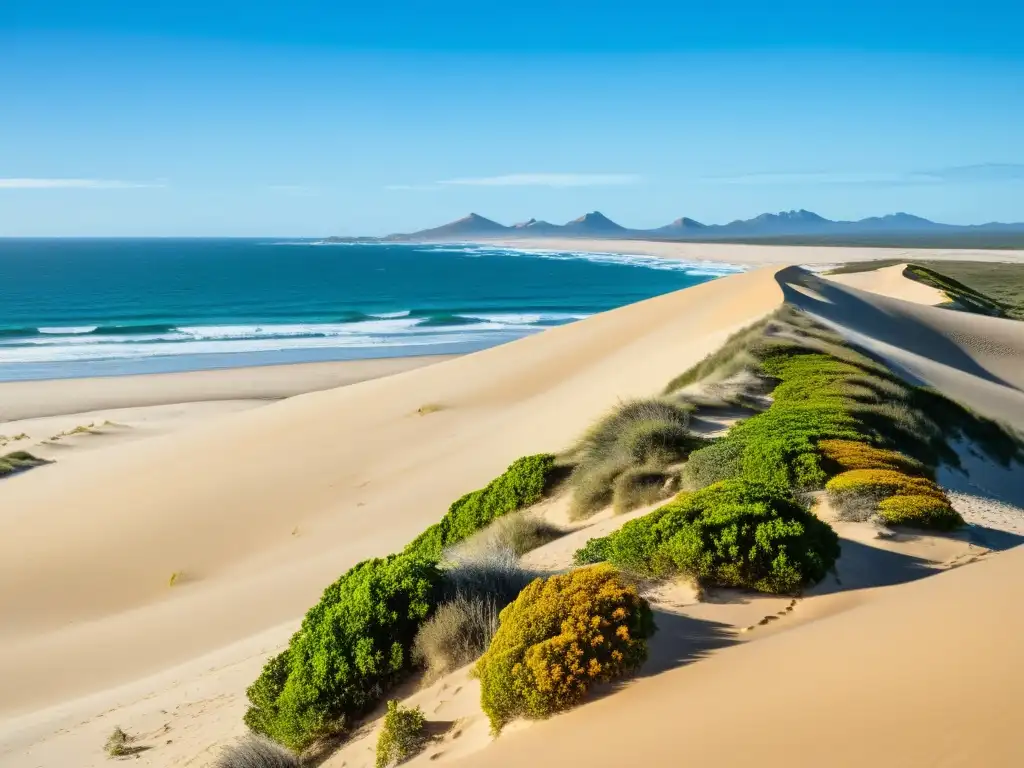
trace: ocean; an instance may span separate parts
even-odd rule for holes
[[[84,239],[80,240],[0,239],[0,381],[181,371],[255,365],[474,351],[740,270],[732,265],[664,260],[645,256],[517,249],[476,245],[336,244],[265,239]]]

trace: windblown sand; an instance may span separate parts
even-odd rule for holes
[[[789,299],[887,357],[895,366],[985,412],[1020,424],[1024,408],[1024,342],[1018,325],[882,296],[893,276],[854,286],[812,277],[802,270],[767,268],[707,283],[462,358],[209,418],[61,460],[0,482],[0,680],[0,763],[12,766],[103,766],[102,742],[116,724],[141,738],[140,766],[210,765],[219,747],[243,733],[244,692],[269,653],[281,647],[325,586],[356,561],[395,550],[441,516],[452,499],[488,481],[519,455],[563,448],[619,399],[653,394],[729,336]],[[430,719],[446,722],[447,734],[416,762],[463,760],[468,765],[644,764],[785,765],[1016,765],[1024,758],[1017,701],[1024,679],[1018,653],[1024,562],[1021,552],[991,555],[1019,540],[1009,533],[1020,509],[1006,504],[961,537],[880,538],[870,527],[845,527],[839,583],[825,583],[788,611],[788,600],[727,594],[699,603],[683,584],[655,595],[662,618],[648,670],[624,689],[544,723],[515,726],[492,744],[465,669],[414,695]],[[614,523],[597,522],[530,555],[547,567],[564,567],[574,548]],[[372,752],[373,725],[324,765],[359,766]]]

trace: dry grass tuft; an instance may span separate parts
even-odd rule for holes
[[[289,751],[268,739],[261,737],[250,735],[240,742],[224,749],[214,764],[214,768],[298,768],[300,764],[299,758]]]

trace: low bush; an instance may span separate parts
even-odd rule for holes
[[[542,718],[577,704],[594,684],[614,679],[636,671],[647,657],[646,639],[654,632],[653,618],[646,601],[613,568],[598,565],[534,581],[501,613],[499,627],[489,648],[477,663],[476,671],[481,681],[481,703],[495,733],[515,717]]]
[[[666,471],[644,467],[628,468],[618,476],[613,484],[612,502],[615,513],[620,514],[671,496],[677,484],[677,476]]]
[[[737,439],[721,439],[692,453],[679,473],[682,487],[689,490],[696,490],[719,481],[738,477],[743,471],[743,457],[746,446],[744,441]]]
[[[423,750],[427,742],[424,714],[419,707],[412,708],[402,707],[395,699],[387,703],[387,710],[376,748],[376,768],[388,768],[404,762]]]
[[[267,739],[250,735],[238,743],[224,749],[214,764],[214,768],[299,768],[300,761],[293,753]]]
[[[244,720],[251,730],[299,751],[320,737],[342,729],[348,719],[366,712],[411,668],[411,647],[418,627],[436,605],[443,575],[432,561],[404,555],[361,562],[324,591],[321,601],[308,612],[298,632],[293,636],[286,651],[270,660],[247,693],[250,705]]]
[[[594,564],[607,561],[608,557],[607,549],[608,545],[608,537],[590,538],[584,546],[576,550],[573,557],[573,563],[578,566]]]
[[[552,454],[540,454],[520,458],[511,464],[505,472],[482,489],[466,494],[454,502],[440,522],[430,527],[406,548],[406,552],[438,560],[443,550],[469,537],[499,517],[535,504],[549,491],[559,472]]]
[[[962,525],[964,521],[953,508],[942,489],[927,477],[910,475],[891,469],[855,469],[837,475],[827,483],[826,489],[832,502],[842,513],[863,515],[877,512],[885,523],[948,530]]]
[[[652,513],[627,523],[604,543],[591,545],[595,551],[603,553],[611,564],[641,576],[658,577],[684,573],[706,586],[742,587],[770,593],[790,593],[821,580],[839,556],[838,538],[829,526],[805,510],[790,494],[768,485],[741,480],[723,481],[693,493],[685,493]]]
[[[882,500],[878,505],[878,513],[885,522],[891,525],[903,525],[944,530],[952,530],[963,525],[965,520],[954,510],[948,502],[929,495],[898,494]]]
[[[598,422],[585,434],[576,451],[577,463],[571,479],[573,490],[572,514],[576,517],[586,516],[614,501],[617,480],[625,473],[634,470],[647,472],[661,470],[684,459],[693,451],[706,445],[707,441],[687,430],[692,405],[666,400],[653,399],[630,401],[622,404]],[[636,485],[624,480],[626,484],[619,492],[624,502]]]
[[[130,745],[136,740],[119,727],[115,727],[105,743],[105,750],[109,757],[121,757],[128,756],[135,753],[136,749]]]
[[[925,468],[920,462],[898,452],[879,448],[860,441],[842,440],[823,440],[818,442],[818,446],[826,461],[827,472],[833,475],[856,469],[878,469],[898,471],[910,475],[925,475]]]
[[[25,451],[16,451],[0,456],[0,477],[1,477],[48,463],[44,460],[40,459]]]

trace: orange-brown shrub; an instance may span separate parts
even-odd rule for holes
[[[646,639],[654,632],[653,616],[645,599],[610,565],[598,565],[543,579],[536,579],[500,615],[500,625],[487,651],[478,662],[475,670],[481,681],[481,703],[495,733],[517,716],[542,718],[577,704],[592,685],[632,673],[647,657]]]

